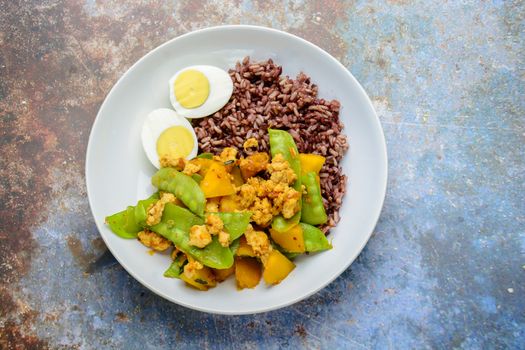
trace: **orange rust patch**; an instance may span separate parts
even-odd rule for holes
[[[124,313],[122,312],[118,312],[116,315],[115,320],[118,322],[130,322],[130,318]]]
[[[294,328],[294,333],[300,336],[301,338],[305,339],[307,337],[307,333],[306,330],[303,325],[296,325],[295,330]]]
[[[49,349],[48,343],[40,339],[36,336],[31,334],[26,334],[22,333],[20,327],[16,325],[13,321],[9,320],[4,325],[0,327],[0,349],[25,349],[40,350]]]

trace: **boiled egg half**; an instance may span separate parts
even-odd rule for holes
[[[182,117],[177,113],[170,109],[162,108],[155,110],[148,114],[142,128],[141,138],[144,150],[149,160],[155,167],[160,168],[160,164],[159,159],[164,156],[173,159],[183,158],[188,159],[194,158],[197,154],[198,148],[198,144],[196,135],[189,121]]]
[[[215,66],[201,65],[195,65],[183,69],[176,73],[169,81],[170,95],[170,100],[173,107],[179,115],[185,118],[200,118],[211,115],[222,108],[227,103],[231,96],[233,91],[233,83],[231,78],[227,72]]]

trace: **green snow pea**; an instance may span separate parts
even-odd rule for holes
[[[192,226],[197,225],[203,225],[204,221],[202,218],[197,216],[187,209],[179,206],[172,203],[167,203],[164,208],[163,215],[161,221],[165,223],[169,226],[189,233]]]
[[[317,225],[326,223],[327,217],[323,203],[320,186],[317,181],[315,172],[308,172],[301,177],[302,184],[305,186],[307,194],[303,194],[301,214],[301,222],[303,222],[312,225]]]
[[[147,199],[138,201],[137,206],[129,206],[124,210],[110,216],[106,217],[105,221],[114,233],[122,238],[131,239],[136,238],[138,233],[146,226],[147,208],[159,199],[158,193],[155,193]]]
[[[201,180],[202,182],[203,176],[197,173],[196,173],[192,175],[191,174],[191,178],[196,182],[199,184],[200,184]]]
[[[218,215],[221,219],[224,225],[225,230],[230,234],[230,241],[233,241],[240,237],[246,230],[249,224],[252,213],[250,212],[226,212],[222,213],[210,213],[207,215],[214,214]]]
[[[288,163],[297,176],[297,180],[294,184],[294,188],[299,191],[301,183],[300,179],[301,171],[301,166],[298,149],[291,135],[287,132],[282,130],[272,129],[268,129],[269,136],[270,148],[272,158],[276,156],[277,154],[281,154]]]
[[[314,252],[331,249],[332,247],[331,243],[327,239],[325,235],[321,230],[314,226],[304,223],[300,223],[303,233],[304,242],[305,246],[305,250],[308,252]]]
[[[275,216],[272,222],[272,228],[279,232],[285,232],[289,230],[300,222],[301,215],[300,211],[295,214],[295,215],[288,219],[286,219],[281,215]]]
[[[119,236],[119,237],[129,239],[136,238],[139,231],[133,228],[133,226],[130,221],[134,224],[134,220],[130,220],[134,207],[130,206],[128,208],[120,212],[114,214],[105,218],[105,221],[109,226],[112,232]]]
[[[184,269],[184,265],[186,264],[187,260],[185,255],[181,254],[180,255],[175,258],[175,259],[164,273],[163,275],[166,277],[173,278],[179,278],[180,274],[182,273]]]
[[[239,247],[240,243],[240,238],[236,238],[230,245],[229,248],[233,255],[235,255],[236,252]]]
[[[296,175],[297,179],[292,187],[301,193],[301,166],[298,149],[291,135],[287,131],[272,129],[268,129],[270,148],[272,158],[279,154],[281,154],[288,163]],[[285,232],[297,224],[298,224],[301,218],[301,208],[293,217],[286,219],[280,215],[275,217],[272,223],[272,228],[280,232]]]
[[[202,153],[198,155],[197,156],[196,158],[213,159],[213,156],[215,156],[211,153],[209,153],[205,152],[207,153]]]
[[[292,260],[296,258],[298,256],[302,254],[300,253],[292,253],[284,251],[280,252],[287,258],[290,260]]]
[[[196,216],[187,210],[171,203],[167,203],[160,223],[149,228],[174,243],[180,250],[196,259],[198,261],[205,265],[214,268],[221,269],[230,268],[233,264],[233,255],[231,251],[228,247],[222,247],[218,241],[216,236],[213,237],[212,242],[203,248],[198,248],[189,244],[189,229],[194,225],[203,224],[203,219]]]
[[[146,225],[147,213],[148,207],[156,202],[160,197],[158,193],[156,192],[148,198],[144,200],[140,200],[135,207],[134,211],[135,219],[137,223],[141,228],[141,229],[145,227]]]
[[[161,190],[173,193],[180,200],[194,213],[202,217],[204,215],[204,211],[206,200],[204,194],[196,181],[189,176],[178,171],[172,168],[161,168],[152,178],[152,184]]]

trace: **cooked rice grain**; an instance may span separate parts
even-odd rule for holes
[[[346,136],[342,133],[343,125],[339,118],[340,103],[336,100],[328,101],[317,97],[318,89],[303,72],[294,79],[281,75],[282,67],[277,65],[270,59],[264,62],[251,63],[248,56],[229,71],[234,84],[233,94],[228,103],[220,110],[210,117],[195,120],[194,124],[199,143],[200,151],[218,153],[225,147],[233,146],[237,148],[241,155],[246,155],[242,145],[247,138],[254,137],[259,141],[258,151],[269,151],[267,129],[271,127],[286,130],[292,135],[300,152],[320,154],[327,159],[320,173],[322,195],[329,219],[323,229],[325,233],[339,221],[339,212],[346,185],[346,176],[342,174],[340,162],[348,147]]]

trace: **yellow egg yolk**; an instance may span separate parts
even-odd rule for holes
[[[156,147],[159,158],[163,156],[168,156],[173,159],[182,158],[186,158],[191,152],[194,146],[194,142],[191,132],[184,127],[180,126],[173,126],[163,131],[157,141]]]
[[[176,99],[182,107],[190,109],[196,108],[202,105],[207,99],[209,95],[209,82],[205,75],[200,71],[189,69],[179,74],[174,83],[174,93]]]

